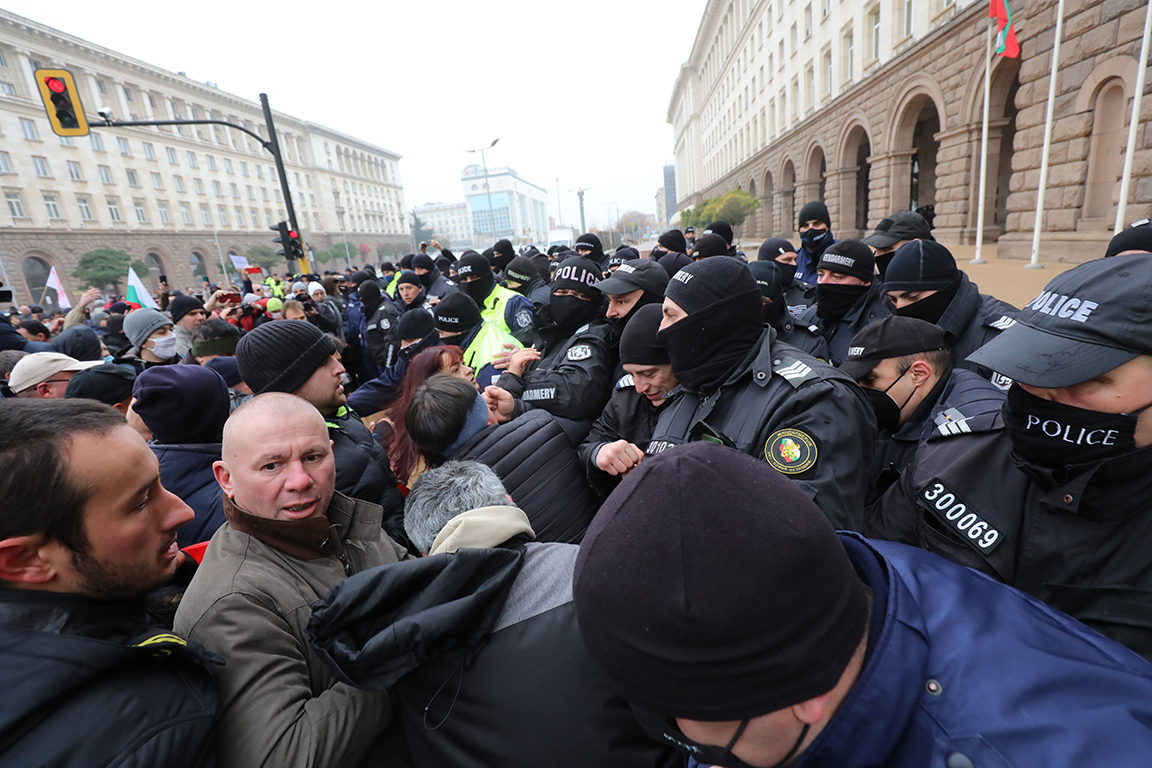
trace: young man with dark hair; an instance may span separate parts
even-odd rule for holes
[[[193,518],[191,509],[161,485],[156,459],[141,437],[110,407],[87,400],[11,400],[0,411],[0,534],[0,685],[9,693],[0,722],[0,762],[9,765],[127,765],[200,766],[210,762],[212,732],[217,708],[215,688],[204,664],[220,660],[150,619],[145,595],[173,579],[185,556],[177,547],[176,529]]]

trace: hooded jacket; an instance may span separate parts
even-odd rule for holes
[[[578,547],[562,544],[522,543],[533,534],[522,511],[513,507],[485,507],[456,516],[441,533],[428,556],[354,576],[333,590],[316,608],[309,629],[317,647],[340,678],[375,689],[392,683],[417,767],[492,768],[668,767],[682,765],[683,757],[646,737],[625,700],[618,695],[586,651],[576,623],[571,591],[572,572]]]
[[[194,521],[177,528],[177,539],[181,548],[209,540],[215,532],[225,521],[222,503],[222,489],[216,481],[212,466],[214,462],[221,459],[221,444],[187,444],[181,445],[149,444],[159,463],[160,478],[163,486],[191,507],[195,514]]]
[[[0,684],[7,693],[0,715],[0,764],[7,766],[56,766],[60,768],[185,768],[214,765],[212,745],[218,703],[215,683],[205,666],[221,664],[220,658],[164,628],[149,624],[143,601],[108,602],[73,595],[0,588]]]

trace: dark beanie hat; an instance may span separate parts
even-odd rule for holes
[[[482,256],[489,262],[490,266],[495,266],[495,253],[494,249],[490,247],[486,249],[482,252]]]
[[[106,363],[76,373],[68,383],[65,392],[65,398],[85,398],[99,401],[108,405],[115,405],[123,402],[132,396],[136,373],[125,366],[111,363]]]
[[[769,298],[774,302],[782,301],[784,294],[784,275],[779,263],[771,260],[750,262],[748,268],[760,289],[762,296]]]
[[[759,289],[746,265],[735,259],[708,259],[690,264],[682,268],[669,280],[664,295],[678,305],[685,313],[691,314],[726,299]]]
[[[721,235],[714,233],[704,235],[699,239],[696,242],[692,255],[693,259],[701,259],[715,256],[726,255],[729,245]]]
[[[94,330],[84,325],[74,325],[64,330],[50,342],[56,351],[80,361],[88,361],[101,360],[103,356],[99,339]]]
[[[831,227],[830,216],[827,207],[823,202],[817,201],[806,203],[801,209],[798,218],[798,226],[802,226],[806,222],[814,220],[820,221]]]
[[[435,330],[435,320],[432,314],[422,309],[416,309],[404,313],[399,319],[397,332],[399,339],[423,339]]]
[[[658,239],[659,246],[671,252],[682,253],[686,253],[687,249],[687,242],[683,233],[678,229],[671,229],[661,234]]]
[[[117,314],[121,315],[126,313],[130,308],[126,302],[122,301],[117,301],[110,304],[108,311],[111,314]]]
[[[419,287],[423,287],[418,275],[411,271],[403,271],[396,279],[397,286],[407,283]]]
[[[450,259],[442,253],[433,260],[436,266],[442,274],[449,272],[455,262],[451,259]]]
[[[434,309],[435,315],[435,328],[455,333],[466,332],[480,323],[482,319],[479,307],[473,299],[463,292],[454,292],[441,299]]]
[[[534,278],[539,277],[539,272],[537,268],[530,257],[522,256],[518,256],[509,263],[505,273],[508,280],[523,284],[529,283]]]
[[[493,250],[496,254],[500,254],[510,260],[515,257],[515,252],[511,243],[508,239],[500,239],[493,246]]]
[[[234,387],[244,382],[240,372],[236,358],[232,356],[219,356],[211,359],[204,363],[204,367],[210,368],[218,373],[229,387]]]
[[[639,308],[628,321],[621,335],[619,345],[620,364],[651,365],[669,364],[670,360],[667,350],[656,338],[663,315],[661,304],[649,304]]]
[[[169,303],[168,308],[174,323],[179,321],[190,312],[197,309],[201,310],[205,309],[204,304],[193,296],[185,295],[175,296]]]
[[[436,268],[434,260],[426,254],[422,253],[415,255],[412,262],[412,269],[424,269],[430,271]]]
[[[191,365],[154,366],[137,376],[133,389],[134,400],[133,409],[150,429],[157,442],[164,444],[197,444],[221,442],[222,430],[230,412],[230,403],[226,382],[219,373],[207,367]]]
[[[303,385],[314,372],[336,352],[336,344],[316,327],[303,320],[279,320],[262,324],[246,334],[237,345],[236,357],[243,380],[256,395],[265,392],[293,392]]]
[[[380,266],[381,272],[396,272],[396,266],[390,262],[383,262]]]
[[[474,275],[482,278],[484,276],[492,273],[492,266],[489,262],[483,255],[473,252],[469,252],[461,257],[457,264],[457,277],[461,278]]]
[[[709,224],[704,233],[705,235],[710,234],[717,234],[723,238],[727,246],[731,246],[734,238],[733,230],[730,224],[724,221],[718,220]]]
[[[899,247],[893,256],[885,272],[884,291],[904,291],[937,290],[948,287],[960,277],[961,273],[957,266],[954,258],[947,248],[938,242],[925,240],[912,240]],[[829,250],[835,247],[835,243]]]
[[[413,262],[415,254],[410,253],[403,256],[400,261],[399,265],[402,270],[409,270],[413,268]]]
[[[575,290],[593,298],[599,298],[602,294],[595,286],[602,278],[602,273],[598,265],[589,259],[581,256],[577,256],[563,260],[557,267],[551,286],[552,290],[561,289],[568,289]]]
[[[1152,223],[1146,220],[1141,223],[1135,224],[1115,235],[1110,242],[1105,254],[1105,258],[1112,257],[1126,251],[1133,251],[1152,252]]]
[[[352,274],[349,279],[354,285],[358,286],[366,280],[368,280],[373,276],[365,270],[359,270]]]
[[[604,253],[602,243],[598,236],[592,233],[586,233],[579,236],[573,245],[573,249],[582,244],[592,249],[592,252],[589,257],[598,264],[603,262],[604,258]]]
[[[759,248],[757,258],[761,261],[774,261],[781,255],[788,253],[796,253],[796,249],[791,242],[783,238],[769,238],[763,242]]]
[[[693,260],[683,252],[670,252],[658,258],[657,263],[666,270],[671,279],[680,269],[689,264],[693,263]]]
[[[875,259],[872,249],[859,240],[849,239],[836,242],[826,248],[821,255],[817,268],[856,277],[867,283],[873,281],[875,269]]]
[[[869,607],[866,589],[829,521],[804,491],[760,459],[704,441],[678,446],[645,460],[624,478],[593,520],[581,544],[573,575],[573,596],[578,625],[587,650],[629,702],[662,715],[706,721],[751,719],[823,695],[835,687],[864,637]]]

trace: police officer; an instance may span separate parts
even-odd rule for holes
[[[614,349],[618,348],[621,336],[628,322],[641,307],[653,304],[661,304],[669,278],[667,272],[656,262],[637,258],[624,262],[608,277],[598,282],[595,287],[608,297],[606,317],[613,322],[612,344]]]
[[[815,293],[815,304],[798,317],[798,324],[818,327],[827,342],[833,364],[838,365],[846,358],[852,338],[867,324],[890,314],[882,289],[882,285],[874,273],[874,258],[871,250],[859,240],[846,240],[833,243],[821,255],[818,267],[818,281]]]
[[[550,303],[537,314],[542,349],[527,348],[513,354],[498,382],[499,392],[485,391],[486,400],[503,415],[518,416],[529,408],[541,408],[558,417],[574,421],[585,421],[582,431],[585,435],[592,419],[599,415],[611,394],[616,363],[610,340],[612,323],[603,316],[603,294],[594,287],[600,279],[601,267],[588,259],[578,256],[564,260],[557,268]]]
[[[764,313],[764,323],[774,328],[782,342],[796,347],[822,360],[830,360],[827,342],[821,334],[819,327],[798,325],[786,300],[785,285],[787,265],[774,261],[758,261],[749,264],[749,269],[761,290]]]
[[[931,436],[894,486],[869,510],[865,534],[921,547],[984,572],[1056,607],[1148,658],[1152,658],[1152,540],[1152,376],[1152,260],[1144,253],[1085,262],[1053,279],[1038,297],[1021,310],[1017,323],[972,355],[973,360],[1013,379],[1002,413],[967,420],[968,432]]]
[[[889,315],[867,326],[853,338],[847,359],[839,366],[863,387],[876,415],[880,434],[873,460],[873,489],[869,501],[881,495],[899,476],[921,443],[934,433],[951,434],[965,431],[969,418],[1000,412],[1005,394],[985,379],[966,369],[954,369],[942,329],[923,320]]]
[[[578,448],[578,454],[593,487],[605,497],[609,494],[623,476],[641,461],[659,414],[667,401],[665,396],[677,384],[666,350],[656,338],[662,318],[662,307],[656,304],[648,304],[638,309],[627,323],[620,341],[620,360],[626,373],[617,381],[609,402],[593,425],[590,434]]]
[[[675,445],[700,440],[720,442],[767,461],[775,470],[800,483],[837,528],[859,530],[876,430],[872,413],[862,392],[849,377],[813,357],[779,341],[775,329],[763,327],[762,295],[747,266],[734,259],[711,257],[682,268],[668,284],[663,305],[664,317],[659,339],[667,349],[678,386],[667,395],[672,401],[660,414],[646,453],[655,455]]]
[[[815,294],[815,285],[796,279],[795,274],[797,270],[797,251],[789,240],[782,238],[768,238],[759,247],[757,261],[775,261],[781,269],[783,280],[784,294],[790,312],[797,317],[801,314],[813,303]]]
[[[703,235],[714,234],[719,235],[724,241],[726,246],[725,255],[739,259],[743,262],[747,263],[747,256],[736,248],[734,242],[734,233],[731,224],[725,221],[717,220],[708,225]]]
[[[382,294],[377,282],[373,280],[365,280],[359,287],[357,292],[363,308],[364,324],[362,331],[362,338],[368,354],[376,365],[376,376],[396,362],[400,344],[398,329],[399,314],[395,305]]]
[[[880,221],[872,234],[863,240],[865,244],[875,249],[876,266],[882,280],[885,279],[887,267],[898,248],[910,241],[919,239],[933,241],[929,224],[920,214],[907,210],[901,210]]]
[[[494,366],[496,359],[505,355],[507,351],[519,350],[522,346],[519,341],[508,334],[499,326],[485,320],[479,308],[470,296],[458,292],[442,299],[434,308],[435,324],[442,344],[459,346],[464,353],[463,363],[474,370],[476,379],[481,388],[495,384],[501,374]]]
[[[419,277],[429,300],[433,304],[450,294],[457,291],[458,287],[456,283],[444,277],[432,258],[425,253],[415,254],[412,263],[412,269]]]
[[[548,286],[541,277],[537,266],[530,257],[518,256],[511,261],[506,271],[506,283],[508,288],[529,299],[533,306],[534,310],[548,303],[550,293]]]
[[[801,249],[797,253],[797,278],[809,284],[814,284],[818,281],[816,272],[821,256],[826,249],[837,241],[833,238],[829,213],[826,205],[819,201],[812,201],[802,206],[798,218],[798,231],[801,241]]]
[[[499,284],[489,263],[482,255],[470,253],[461,257],[457,265],[457,279],[461,289],[478,305],[485,321],[519,340],[522,346],[531,344],[536,340],[533,325],[534,306],[530,300],[514,291]]]
[[[916,318],[938,325],[944,330],[946,342],[952,351],[953,365],[974,371],[1006,391],[1011,381],[987,368],[968,361],[967,357],[1014,323],[1018,310],[1005,302],[980,293],[977,286],[957,266],[954,257],[944,246],[934,241],[914,240],[901,246],[890,262],[883,288],[897,315]]]
[[[714,233],[702,234],[700,239],[698,240],[691,256],[694,261],[698,261],[713,257],[727,255],[728,245],[720,235]]]

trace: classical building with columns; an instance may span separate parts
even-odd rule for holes
[[[972,244],[976,234],[988,3],[968,0],[708,0],[689,60],[681,67],[666,116],[673,129],[680,209],[739,187],[762,203],[741,229],[746,242],[770,236],[796,237],[796,212],[809,199],[826,201],[837,238],[861,237],[895,210],[934,206],[936,238],[947,243]],[[1146,6],[1136,0],[1066,0],[1040,258],[1049,261],[1083,261],[1101,256],[1114,226]],[[1019,59],[993,58],[984,240],[997,242],[1000,257],[1028,258],[1032,239],[1055,22],[1056,0],[1011,0],[1021,51]],[[1133,222],[1152,214],[1152,100],[1143,100],[1126,219]]]
[[[71,275],[83,253],[100,248],[123,249],[150,268],[142,278],[154,287],[159,274],[166,274],[173,289],[197,286],[203,276],[219,283],[229,255],[243,255],[252,246],[272,246],[269,227],[288,217],[273,158],[252,136],[222,125],[94,127],[90,135],[65,140],[53,134],[32,74],[37,68],[63,68],[73,73],[89,122],[97,122],[96,110],[107,106],[119,120],[212,119],[238,124],[262,136],[267,134],[261,105],[115,52],[0,9],[0,197],[0,259],[4,281],[21,303],[40,301],[52,266],[75,301],[82,287]],[[274,117],[298,224],[306,244],[323,251],[342,241],[342,230],[355,247],[409,243],[407,212],[396,153],[316,123],[274,111]]]

